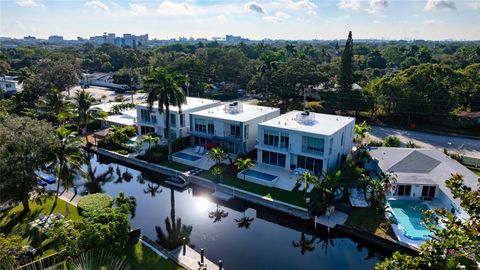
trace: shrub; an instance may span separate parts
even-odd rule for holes
[[[77,206],[80,214],[94,210],[101,209],[109,207],[111,207],[113,202],[113,198],[109,195],[104,193],[95,193],[97,194],[92,194],[82,197],[79,201]]]
[[[383,144],[383,142],[381,141],[373,140],[369,142],[367,146],[376,147],[382,146]]]
[[[400,145],[400,141],[397,137],[393,136],[388,136],[384,138],[383,146],[388,147],[399,147]]]
[[[412,141],[408,141],[406,144],[406,148],[418,148],[418,146]]]
[[[124,149],[118,149],[120,150],[116,150],[115,152],[122,155],[128,155],[129,153],[129,151]]]

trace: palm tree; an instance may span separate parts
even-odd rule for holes
[[[118,197],[115,198],[115,203],[117,207],[123,208],[130,213],[132,219],[133,218],[135,217],[136,208],[137,204],[136,202],[136,198],[132,196],[124,196],[126,195],[122,192],[120,192]]]
[[[313,175],[309,172],[304,172],[303,175],[298,178],[297,178],[296,182],[301,184],[304,185],[305,197],[306,198],[308,188],[309,188],[311,184],[316,185],[316,186],[319,184],[319,180],[317,176]]]
[[[65,190],[69,188],[73,185],[75,172],[80,172],[86,179],[87,177],[81,166],[84,161],[79,142],[75,137],[75,134],[71,131],[62,126],[57,129],[57,135],[60,141],[60,146],[53,150],[54,160],[52,163],[53,169],[56,179],[56,195],[49,216],[52,214],[57,205],[60,186],[61,183]]]
[[[150,194],[152,196],[150,197],[155,197],[157,193],[158,194],[160,193],[164,190],[160,189],[160,184],[148,183],[146,189],[144,189],[144,193],[146,194]]]
[[[228,217],[228,215],[229,213],[222,209],[219,208],[221,207],[217,204],[215,210],[209,212],[208,217],[213,220],[213,223],[219,222],[224,218]]]
[[[317,186],[319,193],[322,197],[327,203],[327,204],[331,204],[333,202],[335,193],[340,187],[341,189],[341,177],[342,173],[341,171],[337,171],[335,172],[331,171],[323,174],[322,180]]]
[[[364,121],[359,124],[355,124],[354,128],[355,138],[356,141],[361,143],[362,144],[363,144],[363,140],[365,139],[367,135],[366,133],[372,131],[372,128],[365,122],[367,121]]]
[[[259,67],[258,70],[264,79],[265,83],[265,93],[267,97],[269,92],[268,87],[271,81],[271,73],[275,70],[277,69],[278,64],[277,57],[271,53],[265,53],[260,56],[260,61],[261,59],[262,63]]]
[[[16,78],[19,83],[19,84],[23,84],[26,81],[34,76],[33,72],[27,67],[22,67],[24,68],[20,68],[19,73],[20,74],[16,76]]]
[[[170,217],[165,218],[165,232],[160,226],[156,226],[155,229],[157,233],[157,243],[171,250],[180,246],[183,244],[183,238],[187,239],[185,240],[186,245],[190,240],[189,238],[191,234],[193,227],[190,225],[186,225],[182,224],[181,218],[176,218],[175,213],[175,209],[174,190],[170,188],[171,192],[171,208]]]
[[[156,136],[153,136],[149,134],[145,134],[147,135],[142,136],[142,140],[143,142],[147,142],[148,144],[148,149],[152,148],[151,147],[151,145],[153,142],[155,146],[160,140],[160,137]]]
[[[292,241],[292,245],[295,247],[299,247],[300,249],[301,254],[303,255],[307,252],[309,252],[314,251],[315,247],[314,248],[315,237],[312,237],[309,239],[308,240],[304,232],[303,233],[302,231],[300,240],[298,242]]]
[[[45,105],[49,111],[53,114],[53,116],[58,123],[60,123],[65,120],[72,116],[72,104],[68,101],[63,93],[58,89],[54,87],[46,96],[46,100]]]
[[[296,50],[295,45],[294,45],[290,43],[286,45],[285,44],[285,49],[287,57],[288,57],[292,56],[296,54]]]
[[[255,165],[250,158],[237,158],[236,162],[235,160],[235,165],[236,165],[238,170],[243,171],[241,170],[245,170],[243,174],[244,181],[245,181],[246,175],[246,171],[247,171],[253,167]]]
[[[254,219],[255,218],[253,218],[246,216],[245,215],[245,211],[243,214],[243,217],[239,219],[235,219],[235,220],[237,223],[238,228],[242,228],[249,229],[250,226]]]
[[[220,177],[223,173],[223,169],[221,165],[222,161],[226,160],[228,157],[228,153],[220,147],[215,147],[210,150],[207,154],[207,159],[215,162],[215,166],[213,166],[210,170],[212,174],[217,176]]]
[[[95,100],[92,95],[88,92],[84,90],[77,90],[75,95],[73,99],[76,112],[77,121],[79,129],[81,135],[90,121],[100,118],[104,118],[108,115],[106,112],[94,110],[89,110]]]
[[[182,81],[182,77],[178,75],[168,73],[167,69],[161,68],[155,68],[144,81],[144,86],[148,93],[147,102],[151,110],[155,102],[158,102],[157,109],[159,113],[164,115],[165,131],[166,129],[165,136],[167,140],[168,148],[168,159],[171,163],[172,157],[172,146],[170,132],[171,134],[170,125],[170,105],[174,106],[178,106],[181,114],[181,106],[186,103],[186,97],[181,87],[177,86],[179,82]]]

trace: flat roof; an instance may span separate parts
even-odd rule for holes
[[[275,111],[279,111],[279,108],[277,108],[262,106],[240,103],[244,110],[236,113],[227,112],[229,111],[224,109],[232,103],[226,103],[221,105],[211,108],[192,113],[192,115],[199,116],[203,116],[211,118],[226,120],[236,121],[241,122],[246,122],[253,119],[264,116]]]
[[[261,126],[277,128],[289,130],[293,130],[303,132],[325,135],[332,135],[340,129],[355,121],[355,118],[349,117],[318,113],[310,112],[308,116],[306,116],[305,121],[301,121],[303,111],[292,111],[285,114],[279,116],[270,120],[264,122],[260,124]]]
[[[191,97],[186,97],[187,101],[186,104],[181,105],[181,111],[186,111],[212,104],[221,104],[221,102],[217,100],[208,99]],[[171,112],[172,111],[179,111],[179,108],[176,106],[169,106]],[[137,106],[148,108],[148,104],[146,103],[140,103],[142,104],[137,104]],[[156,109],[157,107],[158,109],[158,102],[154,102],[152,108]]]
[[[127,126],[131,126],[135,125],[135,120],[134,118],[126,117],[122,115],[110,115],[105,118],[105,121],[110,123],[115,124]]]

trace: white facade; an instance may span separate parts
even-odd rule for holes
[[[217,106],[222,103],[219,101],[215,100],[187,97],[187,103],[181,106],[181,110],[176,106],[170,106],[170,120],[171,138],[173,139],[188,136],[188,129],[190,125],[190,114],[194,112]],[[150,111],[148,104],[144,103],[136,105],[137,117],[138,135],[140,136],[151,133],[155,133],[161,136],[161,138],[165,138],[165,119],[164,114],[158,112],[158,104],[156,101]]]
[[[256,142],[258,125],[263,122],[274,118],[280,115],[280,109],[269,107],[244,104],[238,102],[234,102],[217,106],[209,109],[196,112],[191,114],[190,119],[191,124],[190,128],[190,132],[192,139],[192,146],[203,145],[211,143],[217,144],[226,149],[229,153],[236,154],[246,153],[254,149]]]
[[[328,170],[336,168],[340,163],[343,157],[349,154],[353,145],[355,118],[323,114],[304,111],[292,111],[259,125],[258,131],[257,156],[257,162],[265,165],[292,170],[299,168],[307,169],[314,174],[319,175]]]
[[[16,86],[16,82],[12,80],[10,80],[0,79],[0,88],[8,94],[12,94],[16,92],[17,91]]]

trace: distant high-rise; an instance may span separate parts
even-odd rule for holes
[[[117,37],[115,33],[105,33],[101,36],[98,36],[90,37],[89,40],[97,44],[111,44],[119,46],[127,46],[131,47],[142,46],[146,45],[148,41],[148,34],[136,36],[128,33],[123,34],[123,37]]]
[[[64,40],[63,36],[53,35],[54,36],[49,36],[48,38],[48,42],[51,43],[60,43],[64,41]]]

